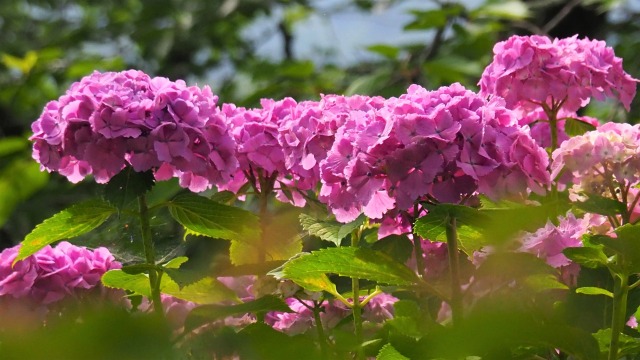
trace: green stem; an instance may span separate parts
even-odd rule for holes
[[[353,298],[352,307],[354,323],[354,333],[356,338],[356,342],[358,346],[356,357],[357,360],[364,359],[364,355],[362,347],[363,340],[362,325],[362,306],[359,299],[359,279],[356,278],[352,278],[352,288]],[[351,237],[351,246],[357,248],[359,244],[361,233],[360,229],[357,229],[352,232]]]
[[[549,155],[550,159],[550,164],[552,160],[551,156],[554,151],[558,148],[558,138],[557,121],[558,123],[557,117],[558,109],[553,108],[546,112],[549,119],[549,123],[551,135],[551,151]],[[558,196],[557,184],[554,182],[551,186],[552,195],[552,199],[557,200]]]
[[[418,235],[414,233],[413,238],[414,252],[416,264],[416,273],[424,279],[425,277],[425,264],[423,254],[423,250],[421,244],[421,239]],[[413,223],[417,220],[419,216],[419,212],[418,203],[414,204]]]
[[[611,339],[608,360],[618,360],[619,342],[620,334],[622,333],[626,320],[626,312],[629,289],[628,282],[628,275],[618,275],[615,279],[613,308],[612,312]]]
[[[155,266],[155,253],[150,224],[149,209],[147,204],[145,194],[138,196],[139,211],[144,252],[147,264]],[[160,282],[162,274],[153,269],[149,270],[149,280],[151,291],[151,298],[154,310],[159,316],[164,316],[160,294]]]
[[[449,303],[451,309],[453,326],[459,326],[463,312],[462,294],[460,282],[459,263],[459,256],[457,232],[456,218],[452,216],[446,224],[446,232],[448,251],[449,266],[450,270],[451,295]]]
[[[314,306],[312,310],[313,312],[316,328],[317,329],[318,339],[323,360],[324,359],[328,359],[328,352],[326,336],[324,330],[320,315],[320,303],[314,302]]]

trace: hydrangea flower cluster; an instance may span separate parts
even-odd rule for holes
[[[116,261],[108,249],[101,247],[92,251],[63,241],[55,247],[47,246],[28,258],[17,262],[13,267],[12,264],[18,253],[19,245],[14,247],[3,250],[0,254],[0,299],[17,299],[29,301],[36,305],[48,305],[59,301],[69,296],[75,296],[86,290],[90,290],[99,286],[102,275],[109,270],[121,268],[121,264]]]
[[[434,91],[428,91],[417,85],[412,85],[404,95],[390,99],[372,109],[350,111],[346,121],[336,134],[334,143],[325,160],[320,163],[322,182],[319,199],[328,204],[340,222],[353,221],[361,212],[371,218],[380,218],[391,209],[407,210],[419,199],[429,197],[441,202],[456,202],[479,191],[493,198],[517,194],[524,195],[529,188],[541,193],[549,180],[547,154],[532,139],[527,129],[519,126],[513,112],[505,108],[502,100],[495,98],[488,101],[457,83]]]
[[[48,103],[40,117],[32,125],[33,156],[47,171],[57,171],[75,183],[92,173],[97,183],[106,183],[126,166],[132,166],[135,171],[145,171],[153,169],[157,180],[165,180],[171,177],[179,177],[181,186],[200,192],[214,184],[226,183],[237,167],[237,161],[234,154],[235,144],[217,107],[217,98],[208,87],[189,87],[181,80],[174,82],[162,77],[151,78],[141,71],[130,70],[121,72],[94,73],[73,84],[67,92],[57,100]]]
[[[313,307],[313,302],[309,300],[300,300],[293,298],[287,298],[285,301],[293,312],[289,313],[277,312],[272,312],[267,315],[265,321],[275,329],[291,335],[295,335],[304,333],[315,326],[315,321],[312,309]],[[372,298],[363,308],[362,316],[365,321],[369,321],[373,323],[381,323],[386,320],[394,317],[393,305],[398,299],[385,293],[381,293]],[[323,302],[320,317],[322,324],[325,329],[331,329],[336,327],[351,311],[346,305],[337,300]]]
[[[553,161],[551,167],[553,179],[558,177],[562,170],[571,173],[573,186],[572,191],[574,200],[580,200],[582,195],[592,194],[617,199],[626,204],[635,203],[635,192],[630,188],[640,181],[640,126],[620,123],[608,123],[601,126],[595,131],[588,132],[581,136],[574,137],[563,143],[552,155]]]
[[[616,57],[612,48],[607,46],[605,42],[574,37],[554,40],[544,36],[533,36],[513,36],[506,40],[495,45],[493,62],[485,69],[479,83],[481,89],[480,94],[484,96],[497,95],[505,99],[507,107],[512,108],[521,107],[531,111],[543,103],[550,108],[560,105],[565,111],[574,112],[587,105],[592,97],[597,99],[612,98],[619,100],[628,111],[636,90],[636,80],[623,70],[621,58]]]
[[[567,258],[562,251],[567,247],[582,247],[582,236],[589,232],[589,228],[591,224],[589,217],[581,218],[576,218],[570,211],[566,217],[559,217],[559,222],[556,226],[550,221],[543,227],[539,229],[534,233],[526,233],[520,238],[521,246],[517,251],[527,252],[531,253],[544,260],[552,267],[560,269],[561,273],[561,277],[566,283],[575,285],[575,281],[581,267]]]

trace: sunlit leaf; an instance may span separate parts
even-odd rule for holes
[[[18,254],[14,262],[21,260],[33,254],[47,245],[57,241],[74,237],[84,234],[94,229],[102,224],[112,215],[116,212],[116,209],[106,202],[102,200],[91,200],[75,205],[56,214],[38,225],[32,232],[27,235],[23,241]]]
[[[399,352],[390,344],[385,344],[380,350],[376,358],[376,360],[408,360],[410,359],[404,356]]]
[[[322,281],[325,274],[336,274],[349,277],[374,281],[382,284],[399,285],[416,285],[420,280],[414,272],[403,264],[396,261],[386,254],[372,249],[349,247],[323,249],[295,258],[284,264],[283,269],[284,277],[297,283],[301,286],[315,280]]]
[[[189,193],[176,196],[170,203],[169,208],[171,216],[193,234],[231,240],[246,241],[260,236],[260,227],[258,217],[250,212],[236,207],[224,205],[201,196]]]
[[[576,136],[582,135],[586,132],[596,130],[596,127],[591,124],[576,118],[567,118],[565,121],[565,133],[571,137]]]
[[[357,219],[349,223],[345,224],[340,223],[334,220],[320,220],[303,213],[299,215],[300,223],[305,231],[308,231],[311,235],[319,237],[320,239],[334,243],[336,246],[340,246],[342,240],[354,230],[364,223],[365,219],[366,219],[364,215],[359,216]]]
[[[613,294],[612,292],[605,289],[600,288],[596,287],[581,287],[576,289],[576,293],[588,295],[603,295],[608,297],[613,298]]]

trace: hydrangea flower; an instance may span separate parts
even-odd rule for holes
[[[293,312],[288,313],[278,312],[271,312],[267,314],[265,321],[275,329],[291,335],[295,335],[304,333],[316,325],[312,309],[313,307],[313,302],[309,300],[300,300],[293,298],[288,298],[284,300]],[[372,298],[362,309],[362,319],[374,323],[381,323],[388,319],[392,318],[394,313],[393,306],[398,299],[388,294],[382,293]],[[347,316],[352,312],[345,304],[337,300],[323,302],[320,317],[322,324],[325,329],[333,329]]]
[[[162,77],[151,78],[141,71],[129,70],[121,72],[94,73],[73,84],[66,93],[58,99],[47,104],[42,114],[32,125],[33,157],[40,163],[43,170],[56,171],[75,183],[92,174],[98,183],[106,183],[126,166],[131,166],[136,171],[154,170],[158,181],[178,176],[181,185],[194,191],[202,191],[214,185],[227,182],[238,166],[234,153],[235,146],[217,106],[217,99],[207,85],[201,89],[195,86],[189,87],[181,80],[174,82]]]
[[[539,229],[534,233],[526,233],[520,238],[521,245],[518,251],[527,252],[531,253],[544,260],[552,267],[560,269],[562,278],[566,283],[575,285],[580,266],[567,258],[562,251],[567,247],[582,247],[582,236],[589,232],[590,221],[588,217],[582,218],[576,218],[570,211],[566,217],[559,217],[558,225],[555,225],[550,221],[543,227]]]
[[[637,192],[630,189],[640,181],[640,125],[613,123],[608,123],[601,126],[595,131],[588,132],[581,136],[574,137],[563,143],[552,155],[553,161],[551,167],[553,179],[557,177],[564,171],[572,176],[573,187],[571,191],[573,200],[582,200],[585,195],[593,194],[616,199],[628,205],[629,212],[633,211],[635,200]]]
[[[99,286],[102,275],[109,270],[121,268],[121,264],[115,260],[108,249],[102,247],[92,250],[76,246],[64,241],[54,247],[46,246],[35,254],[18,262],[12,268],[12,263],[18,253],[19,245],[3,250],[0,254],[0,298],[24,299],[38,305],[48,305],[59,301],[67,297],[78,295],[82,292]]]
[[[506,40],[496,44],[493,49],[494,57],[492,63],[484,70],[479,84],[481,89],[480,94],[484,96],[497,95],[505,99],[507,108],[521,107],[527,110],[533,110],[543,103],[550,108],[559,106],[566,111],[573,112],[587,105],[592,97],[601,100],[608,98],[618,99],[628,111],[636,90],[636,80],[623,70],[621,58],[616,57],[612,48],[607,46],[604,41],[577,38],[553,39],[543,36],[513,36]]]
[[[346,121],[336,134],[334,143],[326,158],[320,163],[322,182],[319,199],[328,204],[340,222],[351,222],[362,212],[370,218],[381,218],[391,209],[409,210],[417,200],[427,198],[441,202],[455,203],[480,191],[493,199],[505,196],[526,194],[531,189],[541,194],[549,180],[547,154],[532,139],[527,128],[520,127],[513,112],[504,107],[503,101],[496,97],[488,101],[457,83],[434,91],[428,91],[417,85],[412,85],[404,95],[386,100],[381,106],[350,111]]]

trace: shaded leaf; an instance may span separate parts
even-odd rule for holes
[[[607,216],[615,216],[624,213],[626,210],[625,204],[617,200],[612,199],[600,196],[593,194],[589,194],[589,197],[584,201],[579,201],[572,203],[575,207],[583,211]]]
[[[387,254],[397,261],[403,263],[407,261],[413,252],[413,242],[409,239],[407,235],[396,235],[394,234],[378,240],[372,244],[371,249],[382,252]]]
[[[137,172],[130,166],[124,169],[114,176],[104,187],[104,198],[113,205],[119,209],[123,208],[139,196],[144,194],[152,188],[155,182],[154,174],[151,170],[143,172]]]
[[[102,200],[91,200],[75,205],[56,214],[40,224],[26,236],[21,245],[18,255],[14,261],[14,263],[27,257],[33,254],[47,245],[57,241],[74,237],[84,234],[96,228],[106,221],[110,216],[116,212],[116,209],[106,202]]]
[[[453,216],[456,220],[458,240],[460,249],[468,255],[481,248],[484,244],[484,236],[481,230],[488,218],[485,214],[480,212],[476,209],[465,206],[449,204],[439,204],[434,206],[428,206],[428,214],[418,219],[414,226],[414,233],[424,238],[432,241],[443,242],[447,241],[447,228],[449,221]]]
[[[571,137],[576,136],[582,135],[586,132],[596,130],[596,127],[586,122],[579,119],[573,118],[567,118],[565,122],[565,133]]]
[[[603,267],[607,265],[608,259],[604,252],[602,251],[601,247],[586,246],[584,247],[576,247],[566,248],[562,251],[565,256],[569,259],[583,266],[590,268],[594,268]]]

